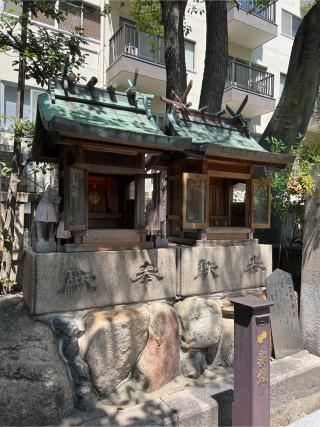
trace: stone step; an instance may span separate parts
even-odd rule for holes
[[[226,376],[209,382],[201,386],[191,386],[180,391],[132,406],[110,407],[99,402],[95,410],[89,413],[84,413],[78,410],[59,424],[63,426],[83,425],[88,426],[173,426],[227,426],[231,424],[233,393],[233,375]],[[292,417],[285,423],[287,415],[285,409],[295,401],[302,400],[313,393],[318,393],[320,389],[320,358],[310,354],[305,350],[272,362],[271,367],[271,420],[273,425],[285,425],[293,421]],[[300,417],[297,412],[296,418]]]

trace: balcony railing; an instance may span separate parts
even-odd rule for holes
[[[269,21],[274,22],[276,21],[276,1],[274,1],[270,2],[267,6],[259,6],[257,0],[238,0],[238,3],[241,9],[243,9],[253,14]],[[235,5],[231,4],[230,8],[234,6]]]
[[[268,97],[273,98],[274,94],[274,75],[262,70],[258,68],[252,67],[234,60],[234,61],[229,62],[228,66],[226,84],[226,88],[231,86],[236,87]]]
[[[114,62],[123,54],[149,61],[157,64],[164,65],[165,63],[164,57],[163,38],[155,36],[152,37],[144,33],[137,31],[135,27],[124,22],[110,39],[109,63],[110,65]]]

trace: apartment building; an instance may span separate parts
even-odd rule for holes
[[[261,134],[271,117],[282,91],[287,71],[293,41],[301,19],[300,0],[279,0],[271,3],[268,7],[248,13],[254,0],[239,0],[240,10],[230,2],[228,6],[229,62],[223,103],[236,110],[246,95],[250,98],[242,114],[250,120],[252,132]],[[98,85],[102,87],[111,82],[117,83],[120,91],[128,87],[128,79],[132,79],[136,68],[140,71],[137,83],[138,90],[155,95],[152,105],[153,112],[160,121],[165,112],[165,106],[160,100],[160,96],[165,94],[166,78],[162,41],[137,31],[130,9],[130,3],[110,0],[111,14],[103,17],[101,13],[107,0],[88,0],[84,2],[70,1],[71,11],[64,22],[58,23],[43,16],[34,18],[38,26],[45,26],[54,31],[74,31],[75,27],[83,27],[83,36],[87,43],[82,50],[88,54],[86,66],[79,72],[87,79],[95,75],[98,79]],[[204,66],[206,35],[205,15],[192,13],[187,9],[186,22],[192,28],[185,41],[186,63],[188,80],[193,80],[193,87],[189,99],[194,107],[198,107]],[[0,53],[0,143],[1,157],[7,160],[12,149],[12,129],[13,123],[9,116],[15,115],[15,100],[17,72],[12,69],[12,54]],[[38,95],[47,88],[39,88],[34,81],[27,81],[24,112],[26,119],[35,120],[37,100]],[[49,173],[45,176],[38,174],[35,181],[40,185],[36,186],[27,178],[23,183],[25,192],[41,191],[45,184],[54,178]],[[17,8],[12,1],[0,0],[0,8],[6,13],[13,13]],[[314,126],[311,132],[316,132],[318,127]],[[30,213],[30,206],[26,205],[26,211]],[[59,8],[59,0],[55,4]]]
[[[241,0],[239,10],[231,2],[228,8],[229,60],[226,85],[223,102],[236,110],[245,96],[249,96],[248,102],[243,112],[244,116],[250,120],[252,131],[258,134],[262,133],[271,117],[281,93],[284,84],[294,37],[301,20],[300,0],[278,0],[265,8],[248,14],[248,10],[252,9],[252,0]],[[110,37],[106,46],[107,56],[106,73],[107,81],[116,81],[123,89],[136,66],[139,70],[138,88],[142,91],[152,92],[156,95],[153,105],[153,111],[160,115],[164,113],[165,106],[159,101],[159,96],[165,93],[166,76],[164,65],[164,56],[162,50],[155,51],[150,48],[150,38],[136,30],[129,9],[120,7],[115,2],[111,20],[106,27]],[[187,10],[186,20],[191,29],[185,41],[186,62],[188,77],[194,83],[189,98],[194,107],[198,106],[203,74],[205,53],[205,15],[191,13]]]

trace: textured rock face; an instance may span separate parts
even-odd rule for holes
[[[138,356],[145,346],[148,337],[149,315],[148,311],[144,308],[137,308],[135,309],[125,309],[117,311],[110,310],[106,310],[88,313],[85,322],[86,331],[79,340],[80,351],[82,356],[89,366],[92,381],[100,395],[104,396],[111,392],[113,388],[128,376],[135,363]]]
[[[223,319],[223,324],[222,333],[218,349],[218,351],[215,346],[208,348],[207,353],[207,360],[208,364],[213,364],[213,366],[217,366],[232,367],[234,359],[234,323],[233,319]]]
[[[57,418],[68,415],[73,409],[73,393],[66,368],[58,353],[57,341],[49,327],[43,323],[32,320],[25,308],[21,297],[0,296],[0,425],[52,425]]]
[[[157,390],[172,380],[178,375],[179,367],[179,348],[180,344],[179,335],[179,324],[177,315],[175,311],[170,305],[163,303],[154,303],[149,305],[150,318],[149,335],[147,344],[138,361],[134,376],[136,380],[142,383],[145,390],[149,392]]]
[[[191,349],[187,351],[181,350],[180,355],[180,369],[181,373],[186,377],[193,378],[197,378],[202,375],[207,366],[206,357],[206,351],[203,349]]]
[[[190,297],[175,304],[175,307],[180,319],[181,325],[181,347],[185,350],[192,348],[206,348],[210,346],[217,346],[221,335],[222,325],[222,316],[220,303],[210,298],[200,297]]]

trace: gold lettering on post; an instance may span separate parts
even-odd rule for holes
[[[265,330],[263,331],[258,335],[257,340],[258,344],[261,344],[267,339],[268,335],[267,331]]]
[[[266,352],[261,350],[259,353],[257,361],[258,367],[259,369],[257,377],[257,381],[258,385],[265,384],[267,383],[267,376],[266,371],[267,361],[267,356]]]

